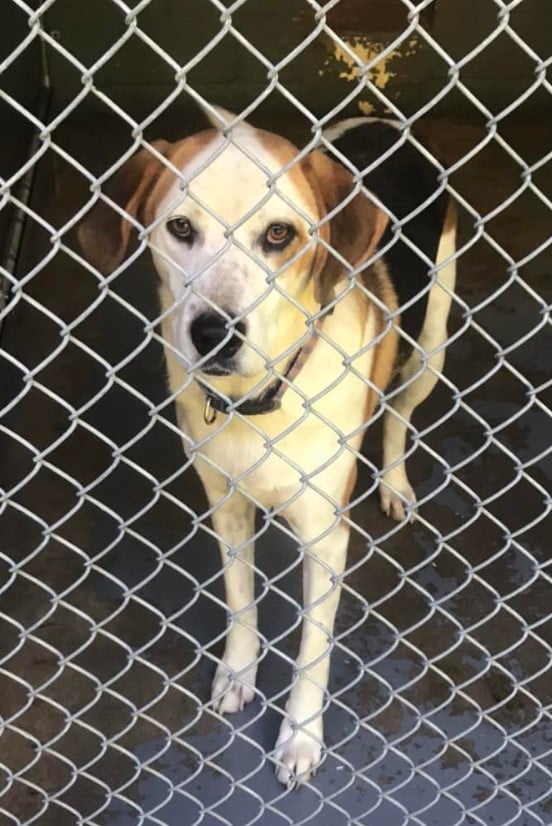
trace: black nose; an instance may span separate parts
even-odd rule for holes
[[[233,322],[214,312],[205,312],[194,319],[191,325],[190,333],[193,344],[200,355],[204,356],[215,350],[214,356],[217,360],[230,358],[239,350],[243,342],[239,336],[235,335],[235,331],[245,336],[246,327],[243,321]],[[225,342],[220,348],[221,342]]]

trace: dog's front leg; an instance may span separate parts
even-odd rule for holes
[[[254,599],[254,545],[253,541],[255,508],[253,504],[236,491],[227,498],[217,498],[206,485],[213,512],[212,521],[219,540],[229,618],[224,655],[216,670],[212,686],[212,701],[215,709],[221,713],[232,713],[242,710],[245,704],[253,700],[259,649],[259,641],[257,631],[257,611]]]
[[[300,517],[287,517],[304,545],[303,576],[304,615],[301,641],[294,682],[286,707],[286,715],[281,726],[275,752],[277,778],[286,785],[307,782],[320,759],[323,742],[323,707],[327,691],[335,616],[339,602],[341,575],[345,566],[349,529],[342,521],[338,521],[327,501],[321,510],[319,499],[312,508],[302,505]],[[332,522],[336,523],[328,533],[319,539]]]

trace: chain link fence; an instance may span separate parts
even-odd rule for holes
[[[163,2],[105,0],[119,27],[102,31],[102,52],[84,63],[51,22],[57,0],[36,4],[9,0],[10,11],[25,28],[0,56],[0,100],[7,114],[0,208],[4,236],[0,411],[1,493],[0,823],[5,824],[264,824],[493,824],[527,826],[552,824],[549,523],[550,341],[551,136],[549,58],[520,34],[527,0],[488,2],[494,26],[461,54],[453,54],[431,31],[435,2],[402,0],[403,28],[375,49],[331,23],[340,3],[304,2],[302,16],[286,19],[287,32],[302,31],[280,59],[267,58],[239,18],[255,1],[203,4],[217,18],[217,30],[183,62],[147,32],[144,15],[165,13]],[[382,413],[398,390],[392,385],[368,428],[348,516],[351,538],[334,640],[329,691],[325,701],[325,748],[318,774],[297,791],[278,784],[274,771],[274,745],[291,683],[301,617],[301,566],[306,551],[275,512],[260,508],[255,525],[257,591],[261,644],[255,700],[239,713],[223,716],[210,698],[210,686],[227,634],[222,574],[211,510],[190,459],[186,459],[165,374],[156,284],[146,239],[107,277],[85,263],[75,239],[76,228],[117,168],[153,138],[189,135],[209,102],[192,75],[223,41],[260,65],[265,81],[237,111],[253,123],[266,102],[266,126],[308,148],[325,144],[322,129],[350,114],[384,114],[399,122],[403,138],[434,166],[459,209],[458,281],[449,324],[446,369],[409,429],[408,469],[419,499],[416,514],[396,522],[381,513],[378,500]],[[129,113],[115,87],[99,81],[108,66],[116,79],[123,48],[136,43],[166,68],[173,84],[140,120]],[[469,66],[503,40],[524,58],[521,85],[506,104],[494,109],[465,77]],[[440,59],[446,78],[416,105],[401,106],[387,61],[408,45]],[[322,37],[333,58],[328,72],[344,80],[321,114],[285,74]],[[76,80],[74,91],[56,102],[50,70],[58,60]],[[33,50],[42,69],[42,95],[29,100],[25,59]],[[432,116],[451,96],[471,108],[473,119]],[[105,113],[82,118],[82,106],[91,101]],[[89,24],[95,14],[90,1],[77,11]],[[531,7],[550,23],[551,14],[536,2]],[[270,109],[275,95],[286,110]]]

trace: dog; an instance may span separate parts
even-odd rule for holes
[[[123,263],[133,231],[149,246],[160,281],[161,322],[169,380],[184,446],[204,485],[220,546],[229,619],[224,653],[212,683],[212,704],[220,714],[237,712],[254,699],[259,645],[254,587],[254,520],[256,507],[284,518],[295,533],[303,552],[304,604],[301,639],[294,678],[273,756],[279,781],[289,786],[308,781],[322,757],[324,712],[335,619],[349,536],[346,514],[356,477],[356,460],[365,431],[397,371],[401,385],[385,409],[380,497],[383,511],[398,520],[406,519],[416,500],[404,467],[406,436],[412,412],[431,392],[443,367],[448,315],[455,284],[456,212],[435,167],[412,146],[398,123],[355,117],[325,130],[321,147],[302,152],[284,137],[256,128],[223,109],[208,106],[210,127],[174,143],[154,141],[127,160],[81,222],[77,237],[88,265],[107,275]]]

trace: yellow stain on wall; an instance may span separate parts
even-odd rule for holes
[[[335,60],[340,70],[337,76],[341,79],[351,82],[357,80],[365,67],[373,63],[366,73],[367,79],[374,83],[376,87],[383,90],[392,78],[396,76],[397,72],[391,70],[391,64],[398,59],[412,55],[418,50],[420,43],[416,37],[411,37],[407,42],[403,42],[400,47],[386,51],[386,46],[382,42],[370,40],[367,36],[350,36],[344,41],[357,60],[342,46],[332,41],[329,49],[331,55],[324,64],[324,68],[320,71],[321,75],[331,72],[335,72]],[[375,108],[372,104],[366,101],[358,101],[358,108],[365,115],[371,114]]]
[[[396,73],[390,70],[390,63],[396,58],[401,56],[401,52],[395,49],[388,51],[380,60],[376,59],[385,50],[383,44],[372,42],[363,37],[354,37],[346,42],[351,50],[361,62],[365,66],[376,60],[368,72],[368,77],[378,88],[383,89]],[[340,63],[344,64],[346,68],[339,72],[339,78],[350,81],[357,79],[362,69],[351,55],[339,45],[335,43],[333,56]]]
[[[372,104],[367,101],[359,101],[357,105],[360,112],[367,116],[371,115],[375,112],[375,108],[373,104]]]
[[[398,48],[385,51],[386,47],[382,42],[372,41],[366,36],[353,36],[343,40],[347,46],[354,54],[358,60],[354,59],[348,51],[340,45],[332,41],[331,46],[332,58],[344,67],[338,74],[338,78],[350,81],[356,80],[361,73],[363,66],[369,65],[374,61],[367,73],[367,77],[380,89],[384,89],[396,72],[391,71],[390,64],[398,58],[412,55],[416,52],[419,45],[417,38],[412,37]],[[329,70],[333,59],[329,58],[324,64],[328,69],[323,69],[319,74],[324,74]]]

